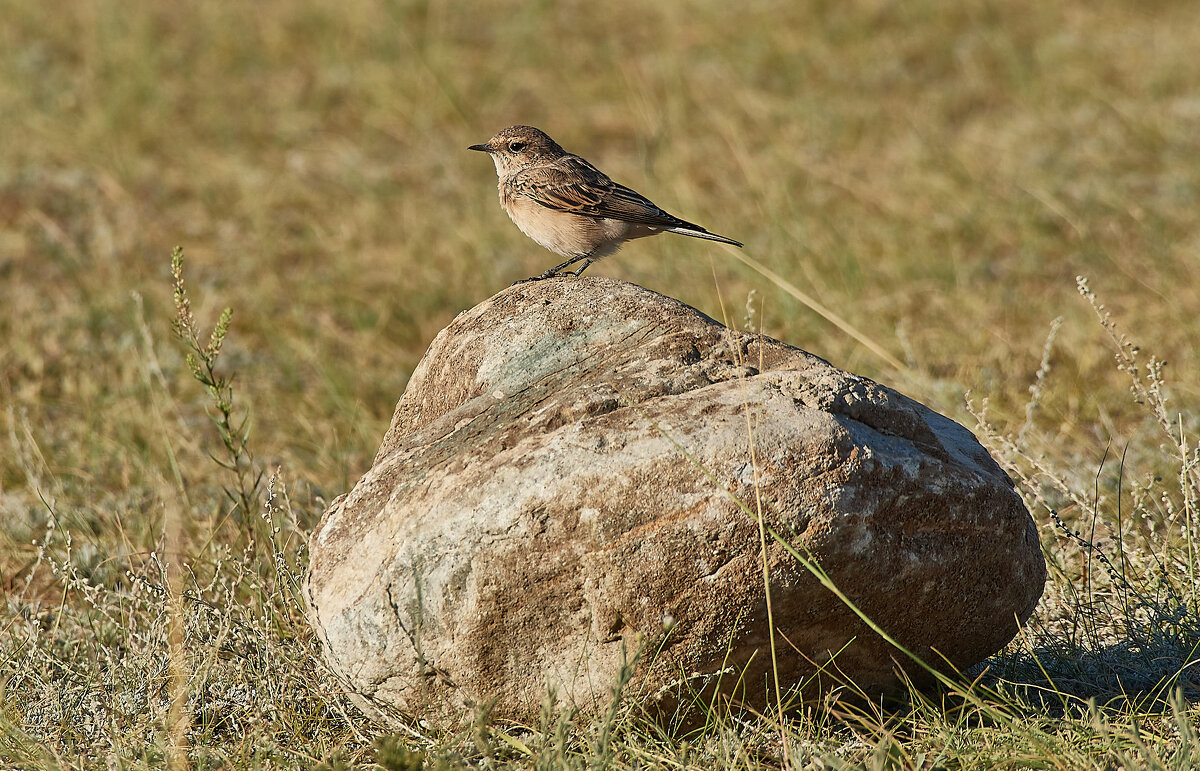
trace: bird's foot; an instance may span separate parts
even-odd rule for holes
[[[578,277],[594,260],[586,256],[580,256],[567,261],[550,269],[539,275],[535,276],[515,282],[512,286],[529,282],[569,276],[574,277]],[[568,271],[564,269],[579,261],[584,262],[576,271]]]
[[[511,286],[515,286],[527,283],[565,276],[570,275],[577,275],[569,272],[560,273],[552,270],[539,275],[515,281]]]

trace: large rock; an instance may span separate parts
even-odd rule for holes
[[[335,499],[313,535],[307,590],[311,620],[323,640],[326,656],[368,712],[451,720],[473,705],[490,704],[498,717],[530,720],[553,690],[559,701],[588,711],[605,707],[625,661],[641,654],[625,692],[668,707],[681,691],[714,690],[762,707],[771,658],[759,526],[734,498],[766,518],[766,552],[781,679],[811,697],[847,676],[869,695],[896,687],[896,660],[920,683],[925,675],[873,632],[769,535],[772,530],[816,559],[848,597],[901,643],[929,660],[965,668],[1009,642],[1041,596],[1046,571],[1033,523],[1009,480],[966,429],[900,394],[770,338],[732,331],[688,306],[628,283],[583,277],[521,284],[460,315],[436,337],[408,384],[373,466],[348,495]]]

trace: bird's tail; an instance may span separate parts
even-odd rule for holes
[[[743,243],[737,241],[727,237],[712,233],[701,227],[689,223],[685,223],[679,226],[664,228],[665,231],[692,237],[715,241],[732,245],[739,247],[744,247]]]

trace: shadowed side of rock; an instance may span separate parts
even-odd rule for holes
[[[765,524],[791,544],[812,554],[853,601],[908,648],[962,668],[1007,644],[1039,599],[1046,573],[1032,521],[1006,477],[966,429],[899,394],[770,338],[733,332],[688,306],[625,282],[587,278],[536,282],[511,288],[459,316],[436,337],[408,384],[371,470],[327,511],[313,536],[307,589],[311,620],[324,642],[326,656],[367,708],[451,720],[473,704],[490,703],[496,716],[526,719],[536,715],[549,689],[562,701],[587,710],[604,704],[627,656],[644,650],[630,690],[669,703],[678,688],[703,688],[724,666],[745,670],[742,689],[729,695],[762,705],[768,641],[758,523],[735,503],[762,501]],[[790,683],[804,683],[836,652],[836,666],[870,693],[895,687],[894,652],[772,539],[767,549],[776,630],[804,654],[782,646],[780,673]]]

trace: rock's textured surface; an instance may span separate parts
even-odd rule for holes
[[[814,556],[844,592],[898,641],[931,660],[970,666],[1009,642],[1041,596],[1046,571],[1033,523],[1008,479],[966,429],[888,388],[838,370],[817,357],[765,337],[733,332],[688,306],[633,285],[603,278],[531,282],[511,288],[458,317],[438,335],[409,382],[371,470],[328,510],[312,537],[308,594],[310,615],[330,661],[367,708],[450,720],[472,704],[491,703],[496,716],[530,719],[553,688],[559,700],[587,710],[606,704],[625,657],[643,650],[630,689],[668,705],[679,688],[718,688],[761,705],[770,663],[759,527],[733,498],[763,508],[766,526]],[[897,654],[768,535],[766,552],[782,679],[814,693],[834,683],[827,675],[809,680],[836,652],[836,668],[870,694],[894,687]]]

